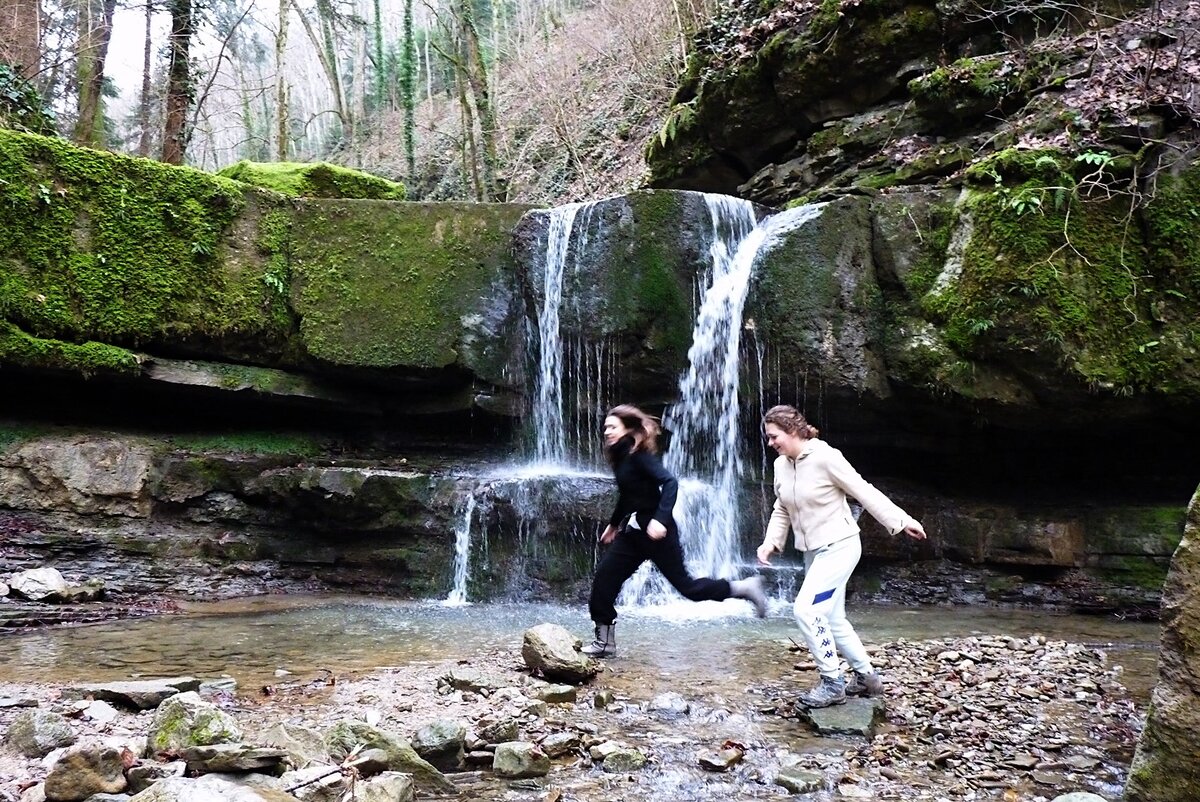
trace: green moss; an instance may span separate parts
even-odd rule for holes
[[[691,342],[692,315],[690,295],[678,272],[679,259],[677,233],[682,225],[684,212],[682,196],[667,192],[649,192],[631,196],[638,234],[631,257],[611,278],[614,287],[637,287],[632,296],[637,308],[628,308],[624,315],[615,315],[607,322],[612,330],[642,330],[641,321],[651,320],[645,343],[652,349],[659,351],[667,362],[686,354]]]
[[[74,147],[60,140],[0,130],[0,309],[0,316],[34,336],[75,341],[98,340],[132,348],[162,341],[233,339],[275,343],[288,335],[279,319],[269,313],[279,293],[251,263],[226,269],[227,236],[247,204],[240,184],[191,169]]]
[[[1061,154],[1006,152],[991,159],[978,173],[992,177],[993,190],[973,193],[964,207],[974,229],[962,255],[962,273],[929,293],[922,302],[926,312],[941,325],[947,342],[958,352],[984,358],[1000,353],[1019,355],[1030,363],[1057,364],[1094,388],[1125,393],[1148,390],[1173,393],[1200,393],[1196,372],[1188,368],[1197,352],[1186,340],[1196,318],[1195,305],[1188,299],[1172,298],[1169,311],[1162,303],[1169,286],[1149,269],[1142,230],[1129,222],[1129,199],[1084,200],[1063,168]],[[1011,176],[1037,174],[1014,187],[1000,184]],[[1179,320],[1173,327],[1162,325],[1173,313]]]
[[[511,266],[510,234],[525,208],[507,205],[386,203],[370,201],[314,201],[299,208],[292,227],[291,261],[294,280],[292,303],[301,318],[300,327],[303,344],[311,356],[326,362],[367,367],[442,368],[457,361],[462,317]]]
[[[1143,212],[1149,242],[1151,246],[1150,258],[1158,274],[1172,278],[1181,286],[1176,291],[1194,298],[1200,298],[1200,166],[1194,165],[1175,176],[1159,175],[1157,179],[1157,192]]]
[[[189,451],[234,453],[265,455],[314,456],[323,452],[325,444],[318,438],[302,434],[269,431],[239,431],[235,432],[182,434],[170,436],[169,440],[175,447]],[[205,461],[198,469],[209,464]]]
[[[402,184],[363,172],[326,163],[301,163],[285,162],[257,163],[244,160],[221,170],[218,175],[294,197],[393,200],[405,200],[405,188]]]
[[[138,375],[141,371],[140,361],[137,355],[125,349],[93,341],[79,344],[30,336],[10,323],[0,320],[0,365],[11,365],[21,367],[66,370],[80,373],[86,376],[108,373]]]

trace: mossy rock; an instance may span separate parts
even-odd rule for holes
[[[390,200],[404,200],[407,192],[402,184],[360,171],[323,162],[315,163],[278,162],[264,163],[242,160],[219,171],[218,175],[258,187],[275,191],[293,197]]]
[[[75,147],[61,140],[0,129],[0,317],[33,338],[77,345],[32,342],[6,330],[7,350],[17,365],[43,361],[49,366],[133,370],[133,356],[89,344],[93,341],[131,350],[158,343],[219,342],[246,344],[259,352],[270,351],[288,338],[292,319],[280,311],[287,278],[272,274],[270,262],[233,240],[238,219],[253,225],[271,202],[248,199],[243,185],[189,168]]]
[[[147,734],[147,755],[165,752],[178,752],[189,747],[239,742],[244,738],[241,729],[233,718],[202,698],[196,692],[186,692],[170,697],[157,708]]]
[[[408,741],[397,735],[358,721],[344,721],[334,726],[325,736],[325,742],[334,761],[342,763],[356,748],[384,750],[388,757],[388,770],[412,774],[416,784],[425,793],[456,795],[458,790],[440,771],[419,756]]]

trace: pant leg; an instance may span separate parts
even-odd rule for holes
[[[832,619],[844,637],[846,629],[853,631],[845,617],[844,608],[845,588],[861,554],[861,541],[857,535],[805,553],[806,572],[802,585],[794,604],[794,613],[798,626],[821,674],[830,677],[839,677],[838,643],[836,639]],[[847,639],[847,643],[853,651],[854,644]],[[861,651],[861,641],[857,645]]]
[[[693,601],[703,601],[710,600],[721,601],[730,598],[730,585],[726,579],[700,578],[693,578],[687,571],[681,544],[676,527],[670,526],[666,537],[658,541],[650,540],[650,559],[674,588],[686,598]]]
[[[864,646],[845,613],[846,587],[850,575],[861,558],[861,540],[858,536],[846,540],[845,552],[838,558],[847,561],[852,559],[853,563],[847,574],[846,581],[842,582],[834,596],[832,605],[827,617],[830,629],[833,635],[836,648],[846,660],[854,671],[866,674],[872,672],[873,668]]]
[[[638,540],[640,533],[635,530],[625,530],[619,534],[601,559],[594,577],[589,602],[589,612],[594,623],[607,625],[614,624],[617,616],[615,603],[623,584],[638,568],[647,557]]]

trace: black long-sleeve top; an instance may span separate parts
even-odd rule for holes
[[[615,509],[610,519],[610,525],[617,526],[630,515],[636,513],[639,527],[644,530],[651,518],[667,526],[672,524],[672,511],[676,501],[678,490],[678,481],[663,465],[658,455],[643,450],[631,451],[634,441],[631,436],[625,436],[612,446],[614,474],[619,493]]]

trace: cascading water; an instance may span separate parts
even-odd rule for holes
[[[542,305],[539,311],[537,336],[538,350],[537,385],[532,413],[534,436],[534,462],[560,465],[568,462],[568,435],[574,432],[577,446],[589,441],[577,428],[564,425],[569,413],[573,421],[580,417],[572,413],[587,408],[594,397],[598,400],[605,385],[604,366],[607,360],[603,343],[589,347],[580,343],[570,343],[562,334],[561,323],[568,267],[577,274],[589,248],[589,234],[596,203],[563,205],[547,211],[548,222]],[[569,384],[576,392],[569,410],[563,384]]]
[[[821,205],[804,206],[775,215],[756,224],[753,204],[725,196],[705,195],[712,222],[711,261],[689,352],[689,369],[680,382],[680,401],[669,409],[664,422],[673,432],[673,442],[664,462],[680,479],[680,495],[674,512],[688,568],[694,575],[733,578],[738,574],[740,481],[743,473],[739,394],[742,312],[754,266],[759,256],[774,246],[780,236],[819,216]],[[627,582],[619,600],[620,605],[663,605],[680,598],[661,575],[647,563]]]
[[[467,584],[469,577],[472,520],[475,512],[477,501],[473,490],[467,497],[460,520],[455,529],[455,559],[453,587],[443,603],[447,606],[463,606],[469,604],[467,593]]]

